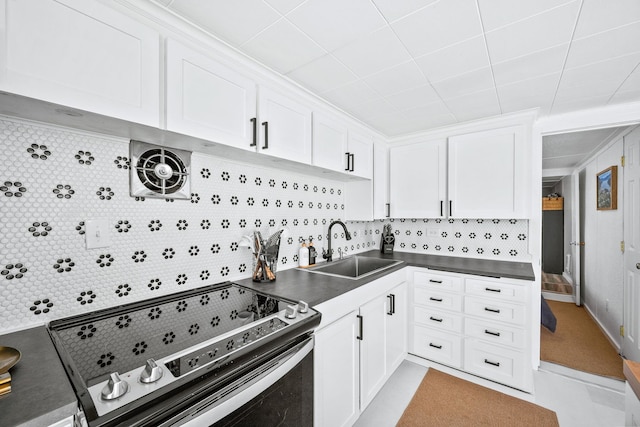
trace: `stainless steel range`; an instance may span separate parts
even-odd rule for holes
[[[250,417],[252,425],[312,425],[313,379],[312,359],[313,329],[320,323],[320,315],[305,303],[288,301],[261,294],[233,283],[226,282],[219,284],[51,322],[49,331],[77,395],[81,408],[80,421],[90,426],[227,425],[245,425],[242,420]],[[273,407],[265,407],[265,397],[273,396]]]

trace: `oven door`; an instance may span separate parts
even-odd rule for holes
[[[161,426],[209,427],[256,426],[266,427],[275,426],[313,426],[313,335],[308,339],[271,359],[251,372],[193,405],[188,409],[163,422]]]

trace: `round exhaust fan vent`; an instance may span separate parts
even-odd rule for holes
[[[190,199],[190,173],[191,153],[183,150],[171,149],[137,141],[131,141],[130,150],[132,167],[131,172],[131,196],[155,197],[175,199]]]

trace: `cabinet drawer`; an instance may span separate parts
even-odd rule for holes
[[[427,326],[439,329],[458,333],[462,333],[462,324],[463,326],[462,316],[459,314],[443,311],[433,309],[424,307],[416,306],[414,309],[414,318],[415,322]]]
[[[451,311],[461,312],[462,308],[462,296],[457,294],[451,294],[446,292],[442,292],[428,288],[425,288],[421,286],[415,286],[414,293],[414,303],[442,309],[453,310]]]
[[[465,313],[487,319],[496,321],[507,322],[519,325],[524,325],[525,321],[525,317],[526,310],[524,305],[510,303],[508,302],[485,299],[467,296],[465,299]]]
[[[428,272],[415,271],[413,278],[413,284],[419,285],[438,290],[443,290],[451,292],[461,292],[463,289],[461,277],[456,277],[445,275],[435,274]]]
[[[462,337],[448,332],[443,332],[419,326],[416,326],[414,330],[413,348],[416,355],[457,368],[461,368],[462,356]]]
[[[528,289],[524,286],[515,285],[510,283],[504,283],[472,279],[466,279],[465,289],[467,294],[480,296],[517,302],[522,302],[526,301],[527,291]]]
[[[500,383],[522,389],[526,389],[525,378],[525,356],[523,352],[518,351],[491,344],[485,343],[470,338],[465,340],[464,365],[466,371]]]
[[[506,325],[502,323],[496,323],[478,319],[465,318],[465,335],[495,344],[499,344],[509,346],[518,349],[523,349],[525,345],[525,333],[524,329],[519,328]]]

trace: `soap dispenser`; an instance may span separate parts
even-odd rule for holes
[[[306,242],[307,241],[303,240],[302,245],[299,251],[298,257],[299,267],[308,267],[309,265],[309,250],[307,247]]]

